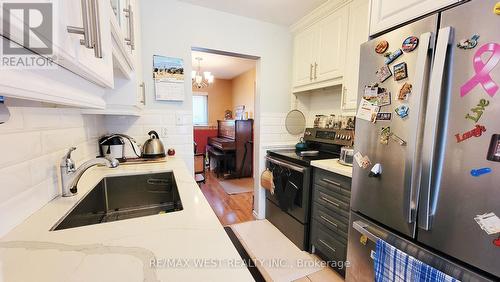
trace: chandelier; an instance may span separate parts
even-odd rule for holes
[[[211,72],[206,71],[202,73],[201,70],[201,61],[204,60],[200,57],[197,57],[194,59],[198,61],[198,69],[192,71],[192,85],[197,88],[199,89],[207,87],[213,83],[214,81],[214,77],[211,73]]]

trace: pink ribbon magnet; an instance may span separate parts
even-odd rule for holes
[[[490,73],[497,65],[500,61],[500,44],[494,43],[487,43],[479,48],[475,54],[473,60],[473,66],[476,73],[471,79],[461,86],[461,97],[464,97],[466,95],[476,87],[476,85],[481,84],[484,89],[488,94],[489,96],[494,97],[496,93],[500,88],[491,77]],[[488,59],[486,63],[482,62],[481,56],[487,52],[491,52],[491,55]]]

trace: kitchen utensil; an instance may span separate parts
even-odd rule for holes
[[[297,151],[302,151],[307,150],[307,146],[306,141],[305,143],[303,136],[298,143],[297,143],[295,147]]]
[[[296,135],[301,134],[304,132],[306,124],[306,119],[304,115],[301,111],[297,110],[293,110],[288,113],[285,121],[285,125],[288,132],[292,135]]]
[[[151,131],[147,134],[150,136],[150,139],[145,142],[143,146],[143,151],[142,156],[145,158],[154,158],[165,157],[166,155],[164,146],[162,142],[159,138],[159,134],[155,131]]]
[[[118,159],[124,159],[124,150],[125,148],[123,138],[119,136],[109,135],[100,138],[99,141],[100,156],[103,157],[113,158]]]
[[[274,193],[274,189],[273,176],[272,172],[268,169],[270,168],[266,168],[266,170],[262,172],[261,177],[261,186],[266,189],[270,191],[272,192],[270,193]]]
[[[352,166],[354,157],[354,151],[353,147],[345,146],[341,148],[340,158],[339,159],[339,163],[343,165]]]

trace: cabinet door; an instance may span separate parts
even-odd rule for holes
[[[370,32],[370,35],[374,35],[383,31],[424,15],[461,1],[462,0],[408,0],[404,1],[398,0],[371,0]]]
[[[349,22],[347,46],[345,61],[344,84],[342,96],[342,111],[355,111],[357,107],[357,101],[360,61],[360,45],[368,40],[368,25],[369,27],[368,18],[369,0],[354,0],[349,7]]]
[[[293,86],[295,87],[305,85],[313,82],[314,76],[314,60],[313,58],[317,44],[316,45],[317,37],[317,28],[311,27],[301,32],[295,36],[294,43],[294,54],[293,69],[294,67]]]
[[[100,40],[100,45],[94,43],[94,48],[89,48],[79,43],[83,36],[76,34],[70,34],[78,54],[76,54],[78,67],[85,77],[94,82],[102,86],[112,88],[113,86],[113,69],[111,45],[111,37],[110,22],[111,6],[109,1],[101,1],[97,0],[98,7],[90,12],[89,18],[96,17],[97,19],[96,23],[98,28],[96,29],[97,33],[95,41]],[[62,5],[64,5],[67,14],[73,13],[76,15],[71,17],[67,16],[68,21],[70,26],[74,26],[79,27],[83,25],[81,0],[64,0]],[[101,55],[96,54],[96,49],[100,49]]]
[[[314,62],[315,66],[314,77],[315,82],[321,82],[342,77],[344,69],[347,36],[348,20],[348,11],[347,7],[344,7],[333,13],[318,23],[318,50]]]

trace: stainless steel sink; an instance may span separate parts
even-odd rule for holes
[[[95,187],[75,206],[73,210],[52,228],[51,231],[59,230],[83,226],[147,216],[178,211],[183,209],[174,176],[172,172],[167,173],[147,174],[105,178]]]

